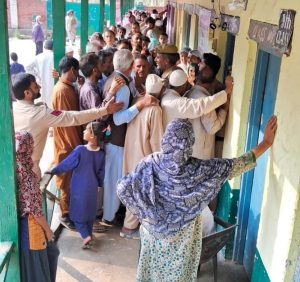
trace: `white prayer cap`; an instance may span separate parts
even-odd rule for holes
[[[171,74],[169,78],[169,83],[171,86],[178,87],[184,85],[187,81],[187,75],[183,70],[179,69],[178,70],[174,70]]]
[[[200,59],[202,58],[201,52],[197,50],[193,50],[191,51],[190,51],[188,55],[189,57],[194,56]]]
[[[147,94],[148,93],[154,93],[152,94],[160,93],[161,89],[162,89],[165,83],[165,80],[154,74],[149,74],[147,77],[145,85]]]
[[[69,45],[66,45],[65,48],[65,54],[72,52],[74,52],[73,47]]]

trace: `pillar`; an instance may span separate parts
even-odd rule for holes
[[[100,0],[99,15],[99,32],[102,33],[103,33],[104,29],[104,23],[105,19],[104,18],[104,14],[105,0]]]
[[[10,16],[11,28],[18,28],[18,11],[17,0],[9,0],[10,10]]]
[[[7,5],[6,0],[0,0],[0,78],[1,84],[0,107],[0,117],[3,122],[2,123],[0,133],[1,146],[0,153],[0,192],[1,196],[0,213],[0,242],[8,241],[13,242],[14,248],[10,261],[6,281],[13,281],[20,282],[20,277],[19,254],[18,231],[18,218],[17,211],[16,188],[15,170],[14,147],[15,142],[14,137],[14,133],[12,117],[12,105],[10,93],[9,57],[7,22]]]
[[[65,56],[65,1],[59,0],[52,0],[52,7],[53,29],[53,42],[54,62],[54,66],[57,71],[60,59]]]
[[[115,25],[116,11],[116,0],[110,0],[110,10],[109,8],[110,12],[110,26]]]
[[[122,22],[125,13],[124,12],[124,8],[125,0],[120,0],[120,8],[121,16],[121,20]]]
[[[81,18],[80,37],[80,47],[83,55],[84,54],[86,53],[86,46],[88,38],[88,0],[81,0]]]

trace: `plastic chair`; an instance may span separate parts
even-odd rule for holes
[[[205,263],[212,259],[213,259],[214,282],[217,282],[218,273],[217,258],[217,254],[226,244],[230,239],[235,230],[235,229],[237,225],[236,224],[234,225],[224,221],[218,217],[216,215],[214,218],[215,223],[223,227],[225,229],[221,230],[209,235],[202,238],[202,248],[199,266],[199,272],[200,270],[201,264]]]

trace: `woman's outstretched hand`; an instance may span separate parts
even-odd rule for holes
[[[256,147],[252,149],[252,151],[255,155],[256,159],[260,157],[265,151],[271,147],[274,141],[277,128],[277,118],[276,116],[272,116],[268,121],[265,128],[264,133],[263,141],[256,146]]]
[[[272,116],[267,123],[264,132],[264,136],[263,141],[270,146],[273,144],[277,128],[277,118],[276,116]]]

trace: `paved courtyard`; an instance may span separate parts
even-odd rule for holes
[[[139,241],[124,239],[119,236],[120,227],[114,227],[109,229],[107,233],[96,234],[96,241],[91,250],[81,250],[81,240],[78,233],[64,229],[57,244],[61,252],[59,262],[57,277],[57,282],[71,282],[75,281],[86,282],[134,282],[136,273],[138,257]],[[242,266],[229,261],[219,261],[218,266],[218,282],[248,282],[247,277]],[[198,280],[200,282],[213,282],[213,266],[211,261],[201,266],[201,271]]]

